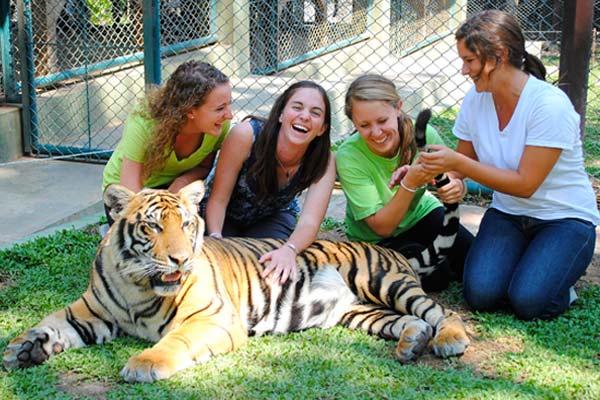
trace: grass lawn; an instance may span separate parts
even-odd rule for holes
[[[579,292],[580,300],[567,314],[549,322],[521,322],[507,314],[473,314],[464,310],[458,284],[437,297],[462,313],[473,333],[472,345],[460,359],[441,360],[427,354],[416,363],[401,365],[392,359],[394,343],[338,327],[330,330],[312,330],[288,335],[253,338],[238,352],[221,356],[175,375],[172,379],[152,384],[126,384],[121,381],[119,371],[129,357],[147,347],[149,343],[129,337],[122,337],[106,345],[68,351],[53,358],[46,364],[31,369],[7,372],[0,369],[0,399],[92,398],[97,399],[163,398],[190,399],[212,398],[223,399],[259,399],[270,398],[309,399],[366,399],[438,399],[461,398],[476,399],[539,398],[558,399],[585,399],[600,398],[600,286],[586,283]],[[88,272],[100,239],[93,227],[86,230],[65,231],[0,252],[0,349],[4,348],[10,339],[36,323],[47,314],[75,300],[86,288]]]

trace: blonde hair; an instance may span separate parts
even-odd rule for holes
[[[397,92],[395,84],[390,80],[380,75],[367,74],[358,77],[351,83],[347,91],[345,99],[345,114],[352,121],[353,101],[380,101],[385,102],[396,108],[401,100]],[[401,111],[398,120],[398,129],[400,137],[400,145],[399,154],[401,154],[400,161],[401,165],[411,163],[416,153],[417,148],[413,132],[413,123],[410,117]]]
[[[142,173],[142,182],[146,181],[153,172],[162,169],[174,147],[175,139],[183,125],[187,120],[187,114],[190,110],[203,104],[208,96],[215,87],[229,82],[229,78],[219,70],[210,64],[193,60],[182,63],[171,75],[164,86],[151,89],[142,108],[137,112],[145,118],[151,119],[156,122],[148,145],[146,149]]]

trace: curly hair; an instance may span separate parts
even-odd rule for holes
[[[525,39],[517,20],[511,15],[499,10],[485,10],[471,17],[460,26],[455,35],[456,41],[463,40],[467,49],[476,54],[482,65],[488,60],[497,59],[499,51],[504,48],[508,50],[508,63],[515,67],[533,75],[538,79],[545,80],[546,70],[540,59],[526,52],[525,47]]]
[[[173,148],[177,134],[182,126],[187,120],[187,114],[190,110],[203,104],[208,96],[215,87],[229,82],[229,78],[219,70],[210,64],[193,60],[185,62],[178,66],[163,86],[152,88],[146,98],[144,106],[138,112],[144,117],[155,121],[151,139],[146,149],[142,173],[142,183],[154,172],[161,169],[164,165]]]
[[[401,99],[397,92],[395,84],[390,80],[380,75],[367,74],[358,77],[351,83],[346,93],[344,110],[347,117],[352,120],[353,101],[382,101],[387,103],[396,108]],[[398,129],[400,137],[400,145],[399,154],[401,154],[399,165],[410,164],[415,156],[417,149],[416,143],[413,132],[413,123],[411,118],[402,111],[398,118]]]
[[[299,172],[299,182],[296,188],[298,192],[303,190],[318,180],[325,174],[330,157],[331,106],[326,91],[317,83],[310,81],[300,81],[291,85],[276,99],[268,117],[265,122],[260,134],[253,145],[253,151],[256,156],[255,162],[250,166],[248,174],[256,184],[257,195],[258,199],[265,199],[278,191],[277,174],[276,148],[281,124],[279,118],[288,102],[297,90],[304,88],[316,89],[320,94],[325,105],[324,116],[324,122],[325,130],[323,134],[314,138],[309,145],[303,157]]]

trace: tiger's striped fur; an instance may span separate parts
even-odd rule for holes
[[[301,330],[313,327],[327,328],[339,323],[353,329],[362,329],[384,338],[397,340],[396,357],[403,362],[417,357],[429,344],[438,356],[445,357],[462,354],[470,342],[460,318],[432,300],[420,288],[418,277],[404,257],[393,250],[362,243],[317,241],[297,257],[299,278],[282,286],[259,277],[264,266],[257,262],[261,255],[280,246],[282,241],[235,238],[217,240],[203,237],[204,223],[195,211],[203,193],[203,184],[198,182],[184,188],[176,195],[163,191],[145,190],[137,194],[115,185],[106,190],[105,199],[116,221],[102,242],[96,256],[88,288],[82,297],[64,309],[49,315],[36,326],[11,341],[4,353],[4,365],[8,368],[27,367],[42,363],[52,355],[68,349],[107,342],[122,332],[156,342],[154,346],[131,358],[120,373],[129,382],[149,382],[170,377],[174,373],[218,354],[232,351],[244,344],[248,336]]]

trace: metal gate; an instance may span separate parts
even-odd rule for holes
[[[185,0],[104,0],[11,0],[7,15],[10,20],[10,40],[14,44],[5,60],[3,78],[14,77],[14,93],[6,93],[6,98],[16,98],[22,93],[25,150],[35,155],[41,154],[78,155],[87,159],[106,159],[120,138],[124,121],[134,102],[143,95],[146,85],[160,82],[161,68],[160,57],[183,53],[216,41],[215,14],[217,1]],[[154,36],[161,41],[143,40]]]

